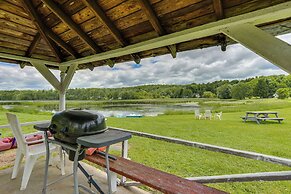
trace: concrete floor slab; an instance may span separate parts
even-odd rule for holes
[[[0,189],[1,187],[0,194],[40,194],[42,190],[44,173],[44,159],[38,161],[34,168],[32,173],[28,184],[26,190],[22,191],[19,190],[21,182],[22,175],[23,169],[23,165],[19,172],[19,174],[17,178],[13,180],[10,179],[12,172],[12,168],[5,169],[0,171]],[[47,188],[47,194],[73,194],[73,178],[72,176],[68,178],[52,185]],[[108,190],[106,177],[106,173],[94,167],[84,163],[82,163],[83,167],[90,173],[88,174],[93,174],[93,178],[97,181],[102,190],[103,190],[106,194]],[[125,188],[118,185],[116,194],[146,194],[149,193],[136,187],[129,187]],[[60,171],[55,165],[49,167],[49,182],[54,180],[61,176]],[[79,183],[88,186],[87,180],[85,176],[78,170]],[[66,174],[70,174],[72,171],[72,163],[66,159]],[[87,193],[80,187],[80,194]]]

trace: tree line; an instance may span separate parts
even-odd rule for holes
[[[110,100],[145,99],[172,98],[215,98],[217,97],[223,99],[242,99],[255,97],[264,98],[273,98],[271,97],[285,98],[289,97],[291,93],[291,75],[286,76],[284,75],[274,75],[272,76],[263,76],[245,79],[246,80],[222,80],[206,83],[198,84],[194,83],[185,85],[147,85],[131,87],[117,88],[82,88],[68,89],[66,97],[69,100]],[[54,90],[2,90],[0,93],[0,100],[58,100],[58,92]]]

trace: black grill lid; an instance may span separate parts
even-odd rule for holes
[[[76,139],[81,136],[91,135],[103,132],[107,129],[105,121],[105,117],[101,114],[95,111],[83,110],[66,110],[61,112],[55,113],[52,118],[50,127],[49,128],[51,133],[53,134],[54,138],[60,141],[69,143],[76,144]]]

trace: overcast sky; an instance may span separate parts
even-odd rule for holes
[[[178,53],[175,60],[169,55],[160,56],[146,59],[142,59],[141,64],[138,65],[132,62],[117,64],[112,68],[107,66],[95,68],[94,71],[86,70],[77,71],[69,88],[102,88],[123,87],[150,84],[175,84],[204,83],[224,79],[242,79],[262,75],[287,74],[287,73],[237,43],[236,45],[227,46],[227,52],[222,52],[219,47],[215,47]],[[50,85],[33,67],[26,67],[20,70],[19,65],[4,63],[0,63],[0,90],[25,89],[52,89]],[[291,44],[291,34],[279,37],[283,40]],[[53,72],[59,76],[57,71]]]

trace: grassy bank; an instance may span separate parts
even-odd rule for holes
[[[189,114],[174,111],[167,115],[161,115],[157,117],[129,118],[108,118],[107,124],[111,126],[118,127],[189,140],[256,152],[282,157],[291,158],[291,104],[290,100],[278,100],[272,99],[262,100],[258,99],[238,101],[222,101],[214,99],[210,101],[200,99],[199,103],[203,108],[211,108],[215,111],[223,110],[223,120],[198,120],[194,119],[194,113]],[[184,177],[189,177],[241,173],[272,171],[290,170],[290,168],[265,162],[252,160],[224,154],[153,140],[137,137],[133,137],[129,142],[130,144],[129,155],[132,160],[175,174]],[[233,193],[291,193],[291,181],[278,181],[276,182],[225,183],[217,184],[209,184],[214,187]],[[285,118],[282,124],[271,122],[259,125],[254,122],[243,123],[240,116],[244,115],[246,110],[270,110],[279,112],[279,116]],[[22,122],[50,119],[50,115],[41,115],[22,113],[17,113]],[[0,113],[0,124],[7,124],[3,109]],[[4,136],[8,136],[12,134],[9,129],[1,129]],[[24,130],[26,132],[33,130],[27,126]],[[191,102],[196,102],[196,98]]]

